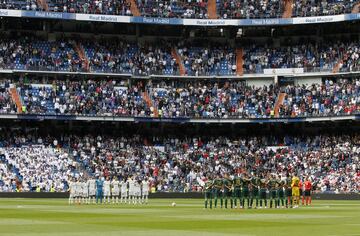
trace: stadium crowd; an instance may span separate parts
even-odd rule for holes
[[[44,138],[29,136],[20,139],[25,143],[18,143],[14,148],[14,143],[8,140],[1,140],[5,147],[1,148],[2,156],[5,160],[18,168],[19,172],[16,180],[12,179],[14,175],[5,165],[0,163],[2,173],[0,183],[0,191],[13,190],[8,184],[14,181],[20,181],[19,188],[23,191],[34,191],[34,186],[40,186],[42,191],[49,191],[53,185],[56,191],[63,191],[67,186],[67,178],[81,178],[85,176],[99,176],[110,177],[115,176],[125,179],[129,176],[148,177],[151,184],[157,191],[172,192],[201,191],[204,185],[205,179],[218,174],[228,174],[232,176],[238,173],[260,174],[275,173],[284,177],[289,173],[296,173],[302,178],[309,177],[314,184],[314,190],[321,192],[339,193],[344,192],[360,192],[360,171],[359,167],[360,141],[358,136],[341,135],[337,136],[329,135],[322,135],[306,137],[295,136],[273,137],[269,136],[229,138],[223,137],[188,137],[180,139],[175,137],[159,137],[145,138],[137,135],[129,137],[94,136],[90,135],[82,136],[70,135],[58,139],[51,137]],[[47,144],[44,140],[49,140]]]
[[[204,19],[208,18],[207,11],[207,0],[189,0],[185,1],[177,0],[168,1],[160,0],[137,0],[137,6],[140,11],[142,16],[149,17],[153,17],[176,18],[189,18]]]
[[[220,18],[226,19],[231,18],[237,19],[242,18],[247,18],[245,19],[254,18],[281,18],[284,11],[284,0],[259,0],[261,1],[253,0],[225,0],[223,1],[219,1],[218,7],[218,11]]]
[[[17,112],[15,103],[13,101],[11,98],[10,89],[10,85],[11,81],[9,80],[5,80],[0,82],[0,113],[15,113]]]
[[[273,118],[278,111],[278,117],[309,117],[359,114],[360,110],[360,81],[356,79],[325,80],[322,84],[300,85],[290,85],[282,87],[273,85],[258,87],[250,86],[238,81],[231,81],[222,83],[212,82],[179,82],[175,84],[163,82],[157,83],[149,81],[145,84],[141,82],[129,85],[127,81],[105,80],[52,80],[42,83],[31,83],[21,78],[16,84],[17,90],[22,102],[21,113],[28,114],[78,115],[97,116],[126,116],[172,118],[186,117],[195,118]],[[10,113],[15,113],[16,107],[9,97],[8,90],[5,91],[8,100],[3,100],[3,112]],[[285,93],[284,101],[279,103],[279,110],[275,111],[276,103],[280,93]]]
[[[0,39],[0,68],[24,70],[41,70],[104,73],[118,73],[144,76],[149,75],[180,75],[179,62],[185,66],[185,75],[192,76],[223,76],[236,75],[237,69],[235,48],[229,45],[199,42],[168,43],[161,41],[154,43],[147,42],[140,44],[125,40],[111,39],[85,40],[78,42],[74,40],[64,39],[53,41],[47,41],[31,36],[24,36],[19,39],[11,39],[5,36]],[[243,68],[245,73],[263,73],[263,69],[284,68],[304,68],[306,72],[331,71],[337,67],[340,72],[360,71],[360,45],[358,41],[351,42],[319,43],[306,43],[280,47],[262,46],[240,46],[244,48]],[[182,62],[177,61],[173,51],[175,47]]]
[[[303,86],[289,86],[283,89],[286,94],[284,102],[280,107],[279,114],[284,117],[311,116],[338,115],[342,115],[358,113],[360,110],[360,80],[351,81],[343,80],[339,83],[335,83],[331,80],[327,80],[322,84],[315,84],[307,87]]]
[[[40,144],[39,145],[15,147],[7,147],[0,150],[3,154],[8,162],[8,164],[14,167],[18,170],[16,182],[20,182],[21,189],[24,191],[34,191],[37,187],[49,193],[52,187],[54,191],[66,191],[68,187],[67,182],[69,177],[76,175],[73,171],[72,160],[69,158],[67,153],[53,148],[46,147]]]
[[[353,9],[359,2],[358,0],[329,0],[325,1],[317,0],[295,0],[293,4],[293,16],[300,17],[314,16],[335,15],[342,14],[351,13]]]
[[[116,15],[125,15],[130,16],[134,14],[131,11],[131,5],[128,1],[122,0],[118,1],[112,0],[79,0],[81,1],[47,0],[47,7],[35,0],[18,1],[16,0],[2,0],[0,3],[0,8],[5,9],[13,9],[39,11],[46,11],[73,13],[95,14]],[[281,0],[218,0],[216,3],[218,16],[223,19],[256,18],[282,18],[285,8],[285,1]],[[182,18],[189,18],[204,19],[208,18],[208,7],[207,0],[190,0],[184,1],[174,0],[170,1],[158,0],[137,0],[135,3],[141,15],[147,17]],[[351,13],[354,7],[360,2],[356,0],[332,0],[328,1],[316,0],[293,0],[293,8],[292,17],[316,16],[333,15]]]
[[[339,63],[339,71],[347,72],[352,71],[356,71],[360,69],[360,46],[359,42],[352,42],[348,43],[340,42],[334,43],[326,43],[316,44],[312,43],[288,46],[289,47],[263,47],[253,46],[245,50],[244,63],[244,68],[247,73],[261,73],[264,69],[277,68],[303,68],[307,71],[332,71],[335,66]]]

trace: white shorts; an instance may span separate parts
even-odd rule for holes
[[[119,192],[120,194],[119,190],[114,191],[112,192],[112,196],[119,196]]]
[[[96,194],[96,190],[94,189],[89,189],[89,196],[95,196]]]
[[[121,197],[127,197],[127,192],[121,192]]]
[[[110,191],[104,191],[104,196],[111,196]]]

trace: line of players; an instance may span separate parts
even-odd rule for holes
[[[230,207],[233,208],[253,208],[255,202],[255,208],[267,208],[269,203],[269,208],[295,208],[299,207],[300,201],[300,196],[302,196],[302,205],[311,205],[311,195],[312,183],[307,177],[303,185],[298,176],[289,177],[282,178],[281,176],[271,175],[266,176],[262,175],[259,177],[245,173],[230,178],[227,174],[222,177],[218,175],[213,179],[209,179],[205,182],[205,186],[204,190],[205,194],[205,208],[208,208],[212,209],[213,199],[214,201],[214,207],[217,208],[218,204],[217,204],[220,199],[220,207],[228,208],[228,201],[230,201]]]
[[[148,204],[148,197],[150,188],[150,184],[147,178],[145,178],[142,180],[134,177],[130,177],[126,180],[120,180],[116,177],[111,178],[109,177],[106,178],[97,176],[96,178],[91,178],[82,180],[78,179],[73,179],[69,184],[69,190],[70,194],[69,199],[69,204],[117,204],[121,203],[136,204]]]

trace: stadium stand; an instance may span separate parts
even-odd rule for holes
[[[353,9],[359,2],[360,1],[352,0],[348,1],[344,0],[316,1],[306,0],[295,0],[294,3],[293,12],[293,16],[299,17],[312,16],[335,15],[347,13],[351,13]]]
[[[5,39],[0,40],[0,68],[23,70],[65,71],[76,72],[88,71],[94,73],[107,73],[128,74],[144,76],[149,75],[175,75],[200,76],[227,76],[258,73],[263,73],[263,69],[286,68],[303,68],[307,72],[331,71],[335,73],[340,72],[360,71],[360,46],[359,41],[337,41],[333,43],[303,43],[273,47],[269,46],[245,46],[237,49],[229,45],[191,41],[185,41],[174,44],[162,41],[155,43],[148,42],[142,43],[113,39],[84,40],[82,43],[69,40],[46,41],[32,37],[26,37],[22,40]]]
[[[360,110],[360,83],[358,79],[338,79],[337,81],[327,80],[320,84],[278,86],[274,85],[257,87],[249,86],[242,82],[226,82],[222,83],[212,82],[180,82],[176,84],[163,82],[156,83],[152,82],[129,85],[126,81],[106,80],[52,80],[47,83],[33,83],[5,81],[1,99],[2,113],[10,114],[18,112],[28,114],[107,116],[176,118],[184,117],[197,118],[265,118],[280,117],[284,118],[299,117],[333,116],[359,114]],[[19,98],[12,98],[11,91],[15,89]]]
[[[23,191],[34,191],[34,186],[40,185],[43,191],[48,191],[52,185],[59,191],[67,188],[67,179],[86,174],[78,171],[80,164],[88,176],[102,175],[106,177],[115,175],[124,178],[132,175],[149,177],[152,184],[159,192],[174,192],[201,191],[204,177],[210,174],[223,173],[234,174],[246,170],[250,173],[259,174],[273,173],[273,171],[284,176],[288,173],[298,173],[302,176],[310,176],[318,192],[338,193],[359,192],[359,184],[360,172],[358,155],[360,151],[358,137],[323,135],[304,138],[295,136],[275,137],[247,137],[232,139],[224,137],[189,137],[185,139],[153,137],[149,145],[144,144],[144,137],[137,136],[127,137],[94,136],[81,136],[63,137],[64,143],[54,138],[28,137],[34,140],[30,146],[28,142],[26,146],[21,142],[15,147],[7,147],[0,150],[3,154],[1,161],[18,168],[17,178],[21,180],[21,187]],[[14,189],[8,184],[14,181],[14,174],[7,169],[7,165],[1,164],[3,189]]]

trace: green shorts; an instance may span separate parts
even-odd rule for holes
[[[231,197],[232,195],[232,191],[228,190],[225,189],[223,193],[223,197]]]
[[[275,199],[273,198],[277,198],[277,190],[272,189],[271,191],[270,189],[270,198]]]
[[[214,189],[213,192],[213,197],[216,198],[221,197],[221,193],[220,189]]]
[[[292,189],[291,188],[287,188],[286,187],[285,192],[286,197],[291,197],[292,195]]]
[[[208,199],[212,199],[213,193],[211,190],[207,190],[206,192],[205,190],[205,198]]]
[[[267,199],[267,192],[266,194],[267,190],[265,189],[260,189],[260,199]]]
[[[281,188],[281,190],[278,190],[278,197],[280,198],[284,198],[285,196],[284,192]]]
[[[233,197],[238,198],[242,197],[241,196],[241,191],[240,187],[235,187],[234,191],[233,192]]]
[[[243,188],[242,191],[242,197],[247,198],[249,197],[250,193],[249,194],[249,189],[247,188]]]
[[[254,198],[258,198],[259,196],[259,189],[257,188],[253,188],[251,192],[251,197]]]

